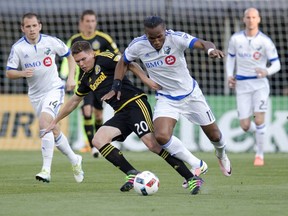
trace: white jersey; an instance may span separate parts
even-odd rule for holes
[[[63,83],[58,74],[57,66],[55,62],[55,58],[56,54],[61,57],[65,57],[69,55],[70,51],[68,47],[60,40],[54,37],[48,36],[49,35],[40,34],[40,37],[38,43],[34,45],[29,43],[29,42],[24,36],[20,39],[13,45],[8,61],[7,66],[7,70],[13,69],[16,70],[20,68],[23,70],[29,68],[34,68],[34,76],[26,78],[29,87],[28,94],[31,100],[36,100],[40,98],[48,92],[53,89],[62,87]]]
[[[278,60],[278,56],[276,48],[274,44],[270,38],[263,33],[259,31],[257,35],[253,37],[246,36],[245,31],[241,31],[236,33],[231,37],[228,48],[228,52],[231,57],[235,57],[237,62],[236,71],[236,75],[250,77],[257,76],[256,71],[255,73],[255,68],[266,68],[267,61],[273,61]]]
[[[177,100],[183,98],[181,97],[191,93],[195,87],[195,83],[192,78],[189,72],[184,54],[185,49],[189,48],[193,48],[194,44],[198,39],[184,32],[175,32],[172,30],[166,30],[166,38],[162,48],[158,51],[153,48],[145,35],[134,39],[126,49],[124,53],[124,61],[127,63],[139,58],[142,61],[146,68],[150,78],[157,83],[163,88],[156,93],[167,96],[168,98]]]

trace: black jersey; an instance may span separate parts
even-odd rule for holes
[[[121,56],[108,51],[97,54],[95,58],[95,63],[94,68],[90,71],[82,75],[79,79],[78,84],[78,88],[75,93],[79,96],[83,96],[87,95],[90,91],[94,91],[96,99],[99,100],[106,94],[111,90],[112,85],[114,78],[114,74],[115,68],[117,63]],[[123,108],[127,104],[132,101],[144,95],[144,92],[140,89],[134,86],[130,80],[124,75],[122,82],[121,96],[119,101],[116,97],[116,95],[112,98],[106,102],[116,111]]]

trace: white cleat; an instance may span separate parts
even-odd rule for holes
[[[44,169],[42,169],[40,173],[39,173],[35,176],[36,180],[37,180],[49,183],[51,180],[50,172],[49,172]]]
[[[191,169],[191,172],[194,174],[192,175],[200,176],[202,174],[206,174],[208,171],[208,165],[204,162],[206,161],[201,160],[200,163],[200,167],[195,169]],[[182,187],[186,189],[189,186],[186,180],[185,179],[182,185]]]
[[[218,158],[219,165],[221,170],[224,175],[229,177],[230,176],[232,175],[232,168],[230,162],[230,161],[227,155],[224,156],[224,157],[220,159],[221,158],[216,157]]]
[[[81,183],[84,179],[84,173],[82,169],[82,156],[78,155],[77,154],[78,160],[78,162],[74,165],[72,165],[73,174],[75,179],[77,183]]]

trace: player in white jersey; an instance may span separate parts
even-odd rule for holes
[[[62,82],[58,75],[57,66],[55,62],[55,55],[62,57],[68,57],[70,72],[67,82],[67,88],[72,89],[75,87],[74,76],[76,65],[68,47],[59,39],[46,35],[40,33],[42,25],[37,14],[32,13],[28,13],[22,16],[21,30],[25,35],[13,45],[11,50],[6,69],[6,76],[11,79],[26,78],[29,87],[28,94],[33,107],[39,120],[40,134],[44,132],[46,127],[51,123],[58,113],[61,105],[64,101],[65,90]],[[50,182],[51,178],[50,174],[54,148],[54,144],[62,153],[68,157],[72,165],[74,177],[77,182],[82,182],[84,177],[84,173],[82,169],[82,157],[74,153],[71,148],[66,137],[60,130],[58,125],[54,130],[44,135],[41,139],[43,163],[41,172],[36,175],[37,180],[45,182]]]
[[[211,58],[220,58],[224,57],[223,52],[217,49],[213,43],[204,41],[183,32],[175,32],[171,30],[167,30],[164,22],[161,17],[155,16],[151,16],[144,19],[145,35],[134,39],[126,49],[122,58],[117,64],[114,81],[119,83],[121,87],[121,81],[128,64],[136,59],[140,59],[143,63],[149,75],[150,79],[147,76],[139,75],[142,81],[152,88],[157,89],[156,95],[157,99],[153,117],[156,139],[161,145],[171,153],[175,155],[180,154],[182,155],[185,148],[180,140],[172,136],[174,128],[181,114],[190,121],[194,123],[199,124],[216,149],[216,156],[218,157],[221,170],[225,176],[230,176],[232,171],[229,160],[225,151],[225,144],[224,139],[215,121],[214,116],[203,95],[197,83],[191,76],[187,67],[184,51],[188,48],[195,48],[205,50]],[[107,99],[116,94],[120,97],[120,87],[118,92],[112,91],[102,99]],[[191,163],[192,167],[199,165],[199,159],[195,158],[193,163]]]
[[[265,111],[266,113],[270,89],[267,77],[279,71],[281,66],[275,46],[271,39],[259,30],[260,16],[258,10],[254,8],[248,8],[244,13],[245,30],[235,33],[231,38],[229,42],[226,69],[229,88],[236,88],[237,109],[241,127],[244,131],[255,132],[256,144],[256,153],[254,161],[254,166],[264,166],[264,156],[263,145],[265,137],[266,128],[265,123]],[[237,64],[236,71],[234,77],[235,61]],[[268,61],[270,62],[271,66],[266,66]],[[250,121],[253,115],[254,121]]]

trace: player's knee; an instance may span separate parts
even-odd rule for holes
[[[165,145],[169,141],[171,136],[167,134],[159,132],[155,132],[155,137],[157,141],[160,145]]]

